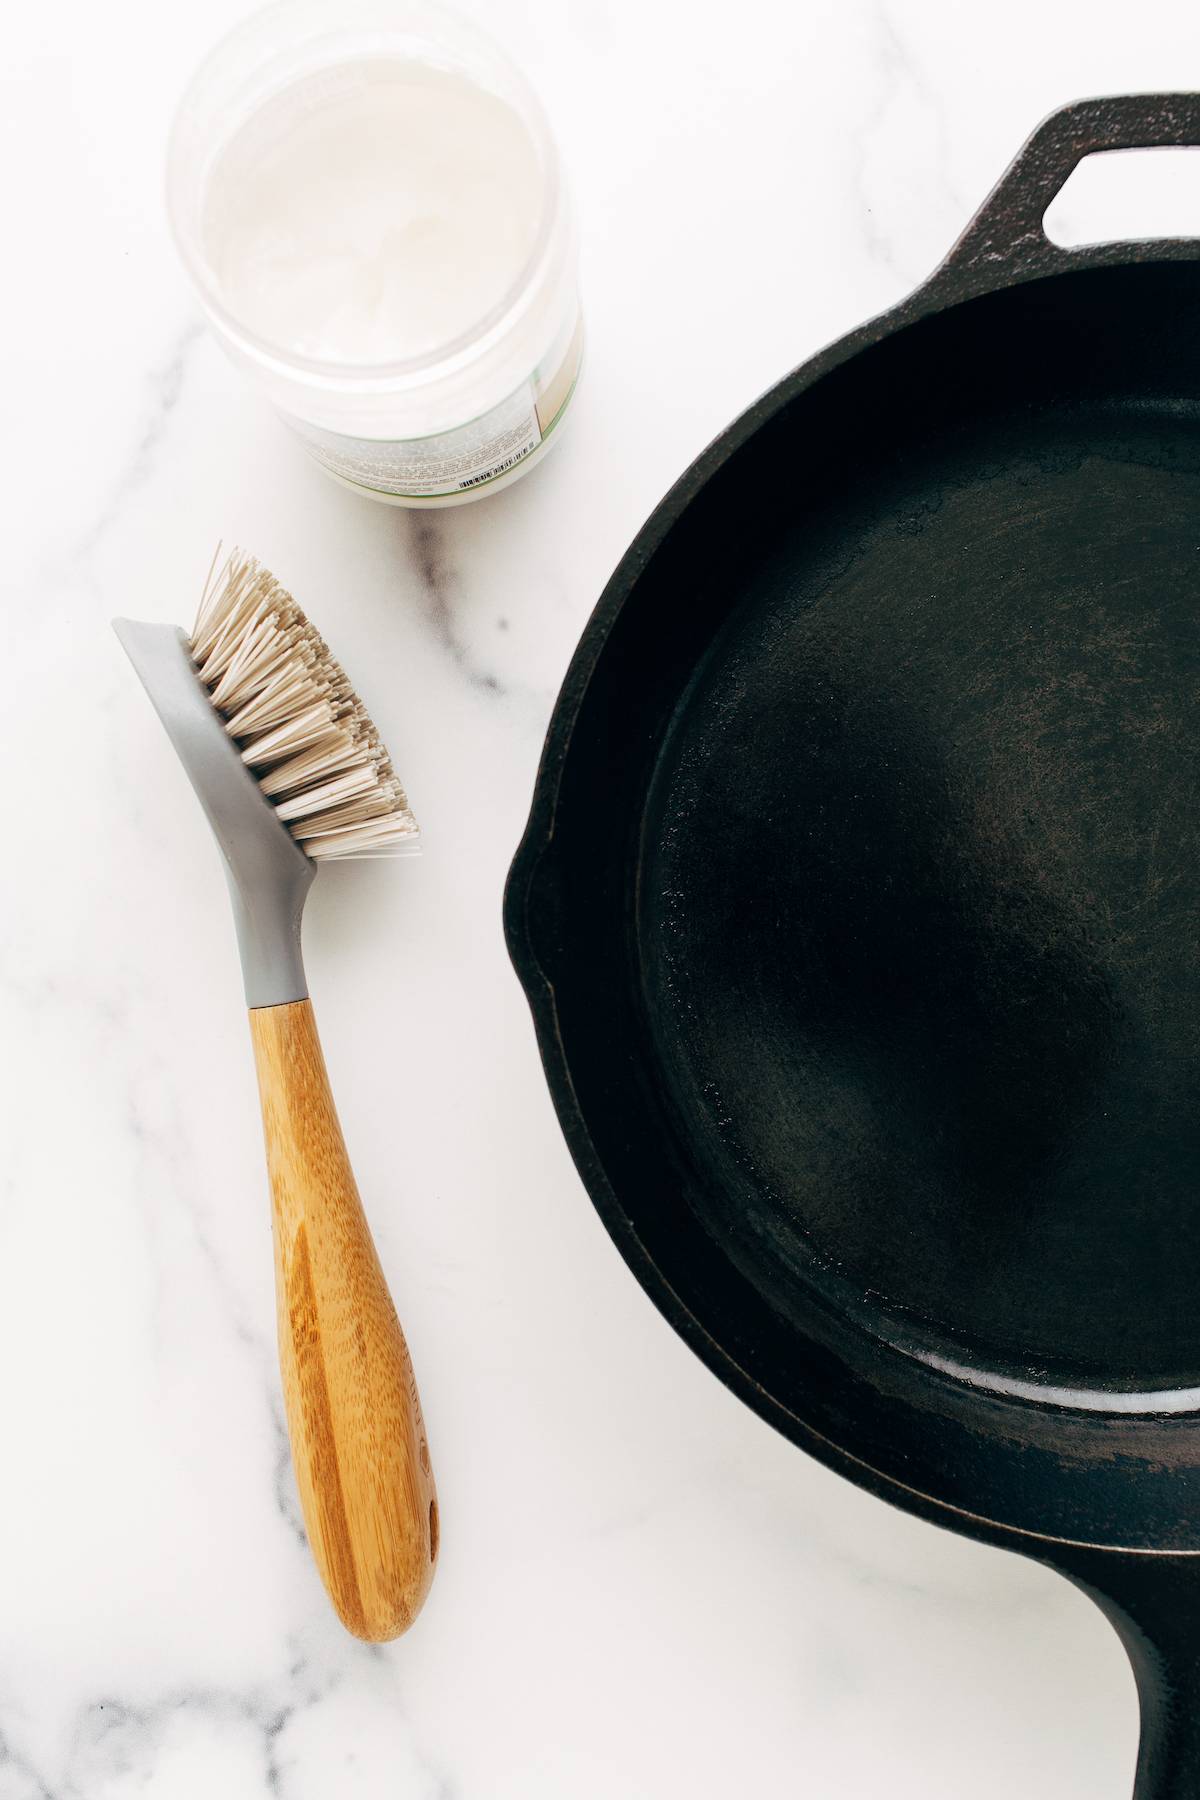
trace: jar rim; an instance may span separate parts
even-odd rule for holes
[[[275,0],[220,39],[194,73],[178,105],[171,128],[167,157],[167,202],[170,227],[178,252],[209,314],[224,334],[257,360],[314,385],[348,386],[416,383],[484,353],[536,284],[542,267],[550,261],[562,211],[562,179],[557,145],[539,96],[504,49],[490,35],[438,0],[419,0],[415,9],[401,2],[397,12],[414,11],[463,33],[499,67],[515,92],[519,114],[535,145],[543,175],[541,210],[533,242],[519,272],[490,309],[453,338],[417,355],[370,363],[348,363],[292,350],[248,326],[226,303],[197,231],[194,236],[182,224],[180,194],[191,178],[183,169],[189,155],[184,143],[192,124],[191,111],[206,83],[219,75],[222,65],[269,23],[313,11],[307,0]],[[212,145],[200,183],[201,192],[217,156],[243,121],[239,120]],[[355,59],[349,52],[322,65],[328,70]],[[274,93],[283,93],[303,77],[281,79]],[[401,52],[381,52],[380,57],[401,60]],[[338,16],[344,23],[348,10],[341,6]]]

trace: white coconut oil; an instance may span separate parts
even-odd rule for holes
[[[227,39],[196,77],[178,118],[171,151],[171,203],[177,236],[219,337],[238,362],[253,370],[319,461],[342,480],[395,503],[434,504],[472,497],[516,477],[543,451],[574,389],[581,344],[572,234],[554,147],[535,98],[496,48],[438,5],[370,0],[335,7],[322,0],[286,0]]]

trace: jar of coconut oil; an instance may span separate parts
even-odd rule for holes
[[[414,506],[445,505],[493,492],[533,466],[558,434],[579,374],[582,346],[573,225],[558,156],[539,101],[505,55],[472,25],[428,0],[286,0],[231,33],[200,68],[180,105],[169,150],[168,195],[173,231],[215,332],[232,358],[255,378],[319,462],[338,479],[382,501]]]

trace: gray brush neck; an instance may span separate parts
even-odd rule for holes
[[[291,1003],[308,997],[300,943],[303,905],[317,868],[296,843],[247,768],[193,666],[184,634],[173,626],[118,620],[114,626],[177,752],[218,843],[232,899],[248,1005],[253,1009]]]

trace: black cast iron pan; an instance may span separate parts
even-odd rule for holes
[[[730,1387],[803,1447],[874,1492],[952,1528],[1035,1555],[1093,1592],[1130,1649],[1142,1699],[1141,1800],[1200,1795],[1200,741],[1200,241],[1060,249],[1042,234],[1044,209],[1084,154],[1125,147],[1200,143],[1200,96],[1174,94],[1078,103],[1040,127],[941,268],[909,300],[792,373],[721,436],[664,499],[617,570],[589,624],[559,698],[505,905],[509,945],[532,1004],[550,1087],[584,1181],[627,1261],[668,1318]]]

